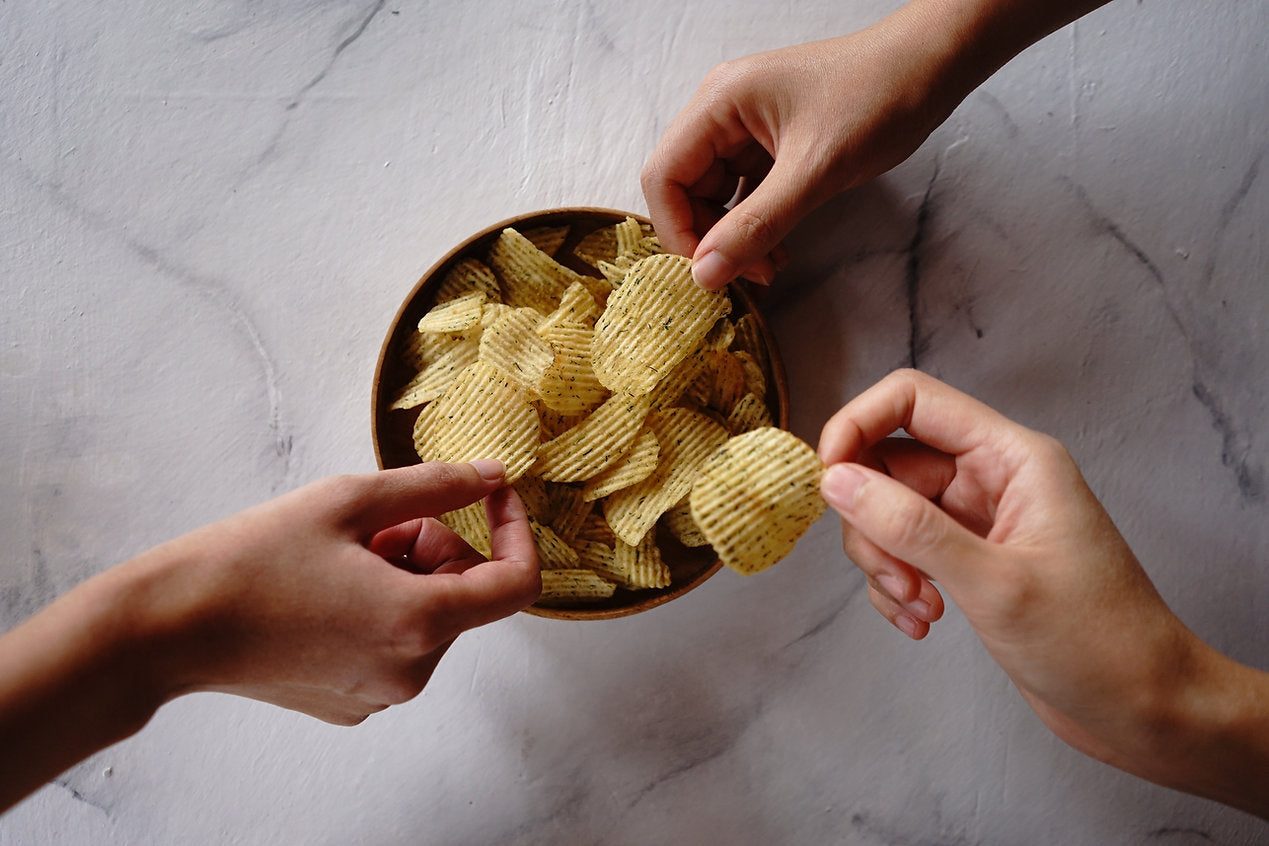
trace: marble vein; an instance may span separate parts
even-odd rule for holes
[[[284,419],[280,387],[274,362],[264,345],[259,329],[247,309],[223,281],[201,274],[169,257],[161,250],[129,234],[124,226],[118,224],[103,213],[87,208],[56,183],[41,179],[27,169],[9,164],[7,169],[47,198],[52,205],[91,231],[113,239],[142,263],[166,278],[220,309],[246,342],[258,365],[266,392],[269,409],[267,425],[280,466],[271,490],[283,490],[289,479],[293,437],[290,424]]]
[[[1210,359],[1220,346],[1221,326],[1210,327],[1214,338],[1206,339],[1193,324],[1198,323],[1198,315],[1184,310],[1160,265],[1115,221],[1095,204],[1084,186],[1066,174],[1057,174],[1056,181],[1081,207],[1095,230],[1113,239],[1155,283],[1166,315],[1185,345],[1191,366],[1191,393],[1207,413],[1222,442],[1221,462],[1233,472],[1240,497],[1247,504],[1261,503],[1265,497],[1264,473],[1251,454],[1249,429],[1230,409],[1231,404],[1209,374],[1221,372]],[[1222,211],[1218,221],[1217,242],[1257,179],[1261,157],[1257,156]],[[1011,140],[1028,146],[1005,106],[988,92],[982,90],[975,95],[996,113]]]
[[[929,345],[929,338],[922,331],[920,318],[921,260],[933,210],[934,190],[941,169],[941,155],[934,158],[934,166],[915,216],[915,224],[912,239],[907,248],[908,257],[905,275],[905,286],[907,298],[909,331],[908,346],[908,367],[917,368]]]
[[[386,6],[386,0],[376,0],[360,18],[354,21],[352,31],[337,43],[324,63],[308,81],[298,89],[284,107],[282,120],[256,159],[252,167],[248,168],[237,182],[240,186],[258,168],[270,162],[276,157],[277,151],[290,128],[292,114],[306,101],[309,94],[325,80],[338,63],[345,51],[363,36],[371,24]]]

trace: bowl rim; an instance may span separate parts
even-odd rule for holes
[[[372,445],[378,469],[388,469],[382,448],[381,418],[385,403],[384,369],[390,364],[389,357],[396,347],[403,320],[407,313],[417,306],[416,300],[429,282],[449,264],[473,250],[481,241],[493,238],[505,228],[522,226],[530,221],[539,226],[549,226],[551,219],[594,217],[613,223],[632,217],[649,226],[651,221],[644,215],[600,206],[570,206],[546,209],[514,215],[487,226],[451,248],[422,274],[404,297],[392,318],[380,347],[372,384],[370,409]],[[603,620],[632,616],[665,604],[693,590],[717,573],[724,565],[715,555],[712,562],[685,581],[667,588],[647,592],[634,603],[612,606],[529,606],[522,611],[532,616],[564,620]],[[756,300],[745,285],[735,284],[729,288],[731,295],[740,300],[746,312],[753,314],[768,353],[770,374],[776,399],[775,418],[778,427],[788,429],[789,409],[786,372],[769,327],[758,310]]]

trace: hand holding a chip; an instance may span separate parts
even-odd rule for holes
[[[846,405],[825,425],[818,451],[827,468],[821,481],[824,498],[841,516],[845,552],[867,575],[872,605],[913,639],[923,637],[943,611],[937,584],[960,607],[985,646],[1039,716],[1063,740],[1087,754],[1145,778],[1269,815],[1269,675],[1232,661],[1200,641],[1167,607],[1066,451],[1056,440],[1021,426],[925,374],[899,370]],[[911,438],[889,437],[902,428]]]
[[[744,57],[715,67],[664,135],[643,170],[643,189],[653,224],[666,250],[692,257],[697,283],[714,290],[739,277],[768,284],[783,261],[782,240],[800,219],[840,191],[862,184],[907,159],[972,90],[1021,50],[1106,0],[982,0],[954,3],[914,0],[874,25],[853,34]]]
[[[0,747],[13,766],[0,766],[0,810],[81,758],[138,730],[164,701],[197,690],[229,692],[294,709],[336,724],[356,724],[372,713],[412,698],[424,687],[447,648],[461,632],[517,612],[536,600],[540,587],[538,561],[523,504],[504,481],[500,462],[479,461],[468,464],[431,464],[322,480],[169,542],[85,582],[0,639]],[[485,499],[493,554],[486,558],[432,516]]]

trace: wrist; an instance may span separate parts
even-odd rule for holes
[[[1020,52],[1051,33],[1107,2],[1103,0],[912,0],[881,22],[896,28],[896,36],[903,44],[924,44],[926,65],[929,70],[929,105],[940,123],[972,92]]]

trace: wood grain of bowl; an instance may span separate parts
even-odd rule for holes
[[[389,326],[379,354],[372,390],[371,430],[377,463],[382,470],[420,463],[413,444],[413,425],[419,409],[395,410],[388,408],[402,387],[415,375],[402,354],[421,317],[432,307],[438,283],[455,263],[469,255],[483,260],[493,242],[507,226],[522,231],[539,227],[570,227],[567,238],[555,255],[556,261],[582,274],[599,276],[593,267],[573,255],[573,249],[584,236],[599,228],[620,222],[629,216],[648,223],[644,217],[617,210],[591,207],[568,207],[528,213],[500,221],[469,237],[436,262],[409,291]],[[563,620],[596,620],[628,616],[662,605],[697,587],[718,571],[722,565],[708,547],[690,549],[680,545],[668,530],[658,529],[658,540],[673,577],[669,588],[631,591],[620,587],[611,598],[593,604],[552,606],[539,603],[525,610],[529,614]],[[734,285],[729,289],[733,302],[732,317],[750,312],[759,326],[769,354],[767,404],[777,425],[787,429],[789,410],[787,382],[779,353],[754,301],[744,287]]]

